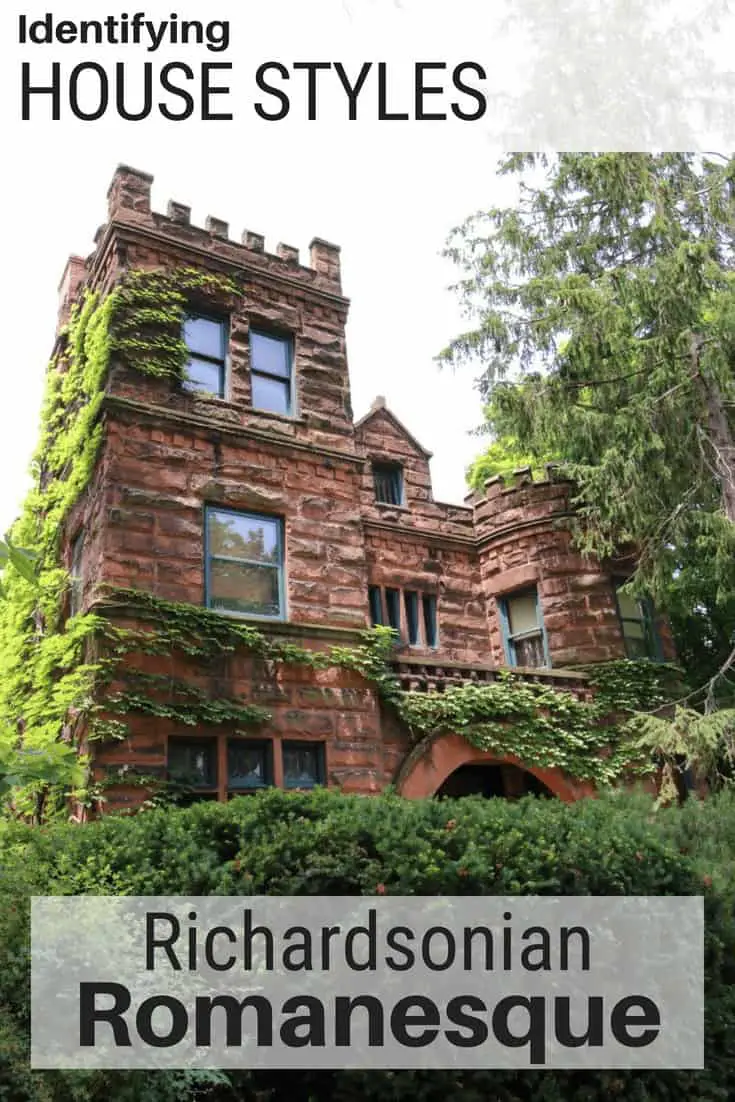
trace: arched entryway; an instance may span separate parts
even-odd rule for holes
[[[531,773],[513,764],[502,764],[494,762],[478,762],[461,765],[451,773],[435,793],[437,797],[455,798],[472,795],[478,795],[488,798],[498,797],[509,799],[516,799],[526,795],[553,797],[553,793],[544,783]]]
[[[479,750],[459,734],[448,734],[424,740],[416,747],[403,764],[396,779],[396,788],[401,795],[413,799],[452,794],[452,789],[464,786],[465,791],[456,795],[467,795],[474,781],[476,791],[484,786],[489,788],[502,786],[502,791],[489,791],[489,795],[523,795],[518,789],[522,783],[530,789],[571,802],[584,796],[595,795],[592,783],[571,779],[561,769],[530,766],[511,755],[505,755]],[[490,773],[474,772],[475,767],[493,767],[499,771],[505,766],[513,767],[513,771]]]

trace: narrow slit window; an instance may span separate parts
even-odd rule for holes
[[[437,645],[437,606],[436,597],[429,595],[424,595],[422,599],[425,641],[427,647],[435,648]]]
[[[403,505],[403,470],[398,464],[386,463],[374,463],[372,467],[376,502],[397,506]]]
[[[83,568],[84,535],[81,531],[76,537],[72,545],[70,572],[70,615],[75,616],[81,611],[82,607],[84,581]]]
[[[393,629],[400,632],[401,626],[400,603],[400,595],[399,590],[391,588],[386,588],[385,592],[387,616],[388,618],[388,625]]]
[[[373,626],[383,625],[382,597],[380,587],[374,586],[369,586],[369,599],[371,622]]]
[[[184,322],[182,336],[190,355],[186,365],[183,386],[188,390],[208,393],[221,398],[225,395],[227,344],[227,324],[224,320],[198,315],[189,315]]]
[[[419,634],[419,625],[418,594],[414,591],[404,591],[404,599],[408,640],[409,645],[413,646],[418,645],[420,641]]]

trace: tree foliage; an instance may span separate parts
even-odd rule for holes
[[[577,485],[578,538],[581,549],[604,558],[633,543],[640,554],[634,589],[651,593],[670,612],[692,674],[702,678],[708,712],[716,705],[713,676],[723,696],[729,695],[723,678],[735,658],[735,276],[735,158],[712,154],[570,153],[557,155],[515,154],[502,161],[499,171],[518,180],[517,203],[473,216],[454,232],[446,250],[461,272],[458,288],[470,325],[440,355],[441,362],[479,364],[495,452],[502,452],[503,440],[533,464],[553,455]],[[492,453],[475,464],[471,475],[493,463],[502,464]]]
[[[683,154],[563,154],[552,160],[530,154],[508,157],[500,171],[521,176],[518,206],[477,215],[458,230],[447,251],[464,272],[459,288],[473,326],[453,340],[441,357],[445,362],[482,361],[484,386],[492,390],[495,424],[534,456],[558,452],[578,484],[588,548],[602,555],[613,551],[621,540],[633,539],[643,551],[642,563],[649,585],[670,578],[672,544],[695,531],[716,530],[721,550],[735,551],[735,477],[732,430],[735,389],[735,274],[732,270],[733,229],[735,225],[735,157],[722,163]],[[523,181],[531,170],[536,182]]]

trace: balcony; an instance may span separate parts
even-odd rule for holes
[[[542,684],[561,691],[572,692],[580,701],[592,700],[592,694],[587,674],[573,670],[527,667],[495,667],[473,664],[464,664],[402,655],[391,663],[391,668],[398,679],[402,690],[409,692],[443,692],[448,688],[470,683],[482,685],[497,682],[503,674],[511,673],[520,680]]]

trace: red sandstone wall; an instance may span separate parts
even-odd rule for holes
[[[302,667],[282,665],[266,669],[262,662],[243,652],[204,663],[180,655],[155,657],[131,654],[126,657],[127,666],[181,680],[216,699],[223,696],[235,697],[267,709],[274,718],[264,726],[247,730],[252,739],[272,741],[276,784],[282,783],[278,768],[280,760],[279,745],[282,740],[316,741],[325,744],[326,782],[349,792],[369,794],[381,791],[389,780],[384,769],[379,705],[375,694],[357,674],[339,670],[315,671]],[[166,777],[167,738],[189,734],[196,738],[236,733],[229,727],[185,728],[171,720],[133,714],[125,718],[131,734],[124,741],[101,744],[94,751],[95,780],[110,777],[121,782],[107,792],[108,808],[119,808],[137,804],[142,798],[142,789],[127,782],[135,776]],[[143,627],[141,622],[125,619],[125,626]],[[122,679],[112,690],[124,687]]]
[[[241,245],[229,240],[227,224],[210,217],[204,230],[190,226],[188,208],[172,202],[165,217],[150,210],[150,178],[125,169],[118,171],[110,193],[110,222],[98,232],[96,253],[83,264],[77,257],[61,286],[61,321],[83,277],[105,293],[125,268],[197,266],[209,272],[238,272],[246,287],[242,300],[218,303],[230,316],[231,387],[227,400],[190,395],[170,380],[154,380],[115,365],[110,380],[104,444],[92,483],[66,523],[67,546],[82,527],[85,533],[86,600],[93,602],[97,584],[145,589],[165,599],[201,605],[204,601],[204,505],[210,503],[284,518],[288,626],[277,628],[309,646],[329,646],[329,631],[355,632],[367,625],[369,584],[416,590],[437,597],[439,647],[403,650],[438,664],[505,664],[497,615],[498,597],[537,584],[554,667],[624,656],[609,568],[581,556],[570,546],[568,485],[548,482],[505,489],[497,481],[468,508],[433,501],[428,453],[381,403],[353,427],[344,335],[347,304],[341,293],[338,249],[318,240],[311,245],[311,268],[300,267],[295,250],[280,245],[275,256],[264,253],[263,238],[246,230]],[[327,783],[363,793],[377,792],[396,777],[410,746],[405,730],[380,710],[374,692],[352,674],[278,667],[274,681],[260,676],[250,657],[241,653],[208,668],[179,658],[141,660],[148,672],[167,672],[217,697],[239,697],[270,708],[274,720],[254,737],[320,739],[326,746]],[[248,326],[271,322],[294,334],[297,416],[284,418],[250,409]],[[184,733],[167,721],[133,715],[130,739],[96,749],[96,768],[158,773],[165,769],[167,737]],[[407,495],[402,508],[376,503],[371,466],[374,459],[400,463]],[[112,796],[119,806],[140,801],[141,789],[121,785]],[[668,656],[674,655],[666,629],[661,627]]]
[[[204,504],[214,504],[283,517],[285,526],[287,617],[295,623],[364,628],[367,623],[367,569],[360,514],[355,502],[359,469],[350,461],[328,460],[317,453],[306,452],[295,455],[275,442],[245,440],[221,442],[207,429],[167,425],[164,418],[124,414],[108,424],[105,463],[107,473],[104,544],[97,577],[101,583],[146,589],[163,598],[200,605],[204,603]]]
[[[358,451],[365,457],[360,488],[360,505],[364,523],[370,584],[413,590],[437,597],[438,647],[434,649],[422,647],[403,648],[411,654],[467,663],[490,664],[488,637],[470,509],[435,502],[433,498],[428,453],[387,410],[378,404],[369,415],[357,424],[355,434]],[[372,469],[372,461],[394,462],[402,467],[406,503],[399,507],[376,503]]]
[[[506,489],[500,479],[490,480],[482,497],[478,495],[475,502],[475,527],[478,538],[483,590],[486,596],[494,662],[501,665],[504,661],[497,602],[501,597],[523,588],[537,586],[552,665],[558,667],[625,658],[624,642],[615,599],[614,576],[625,576],[631,571],[631,561],[603,564],[573,548],[571,531],[570,484],[552,479],[534,482],[521,474],[517,485]],[[666,623],[658,625],[666,658],[674,658],[673,644]]]

